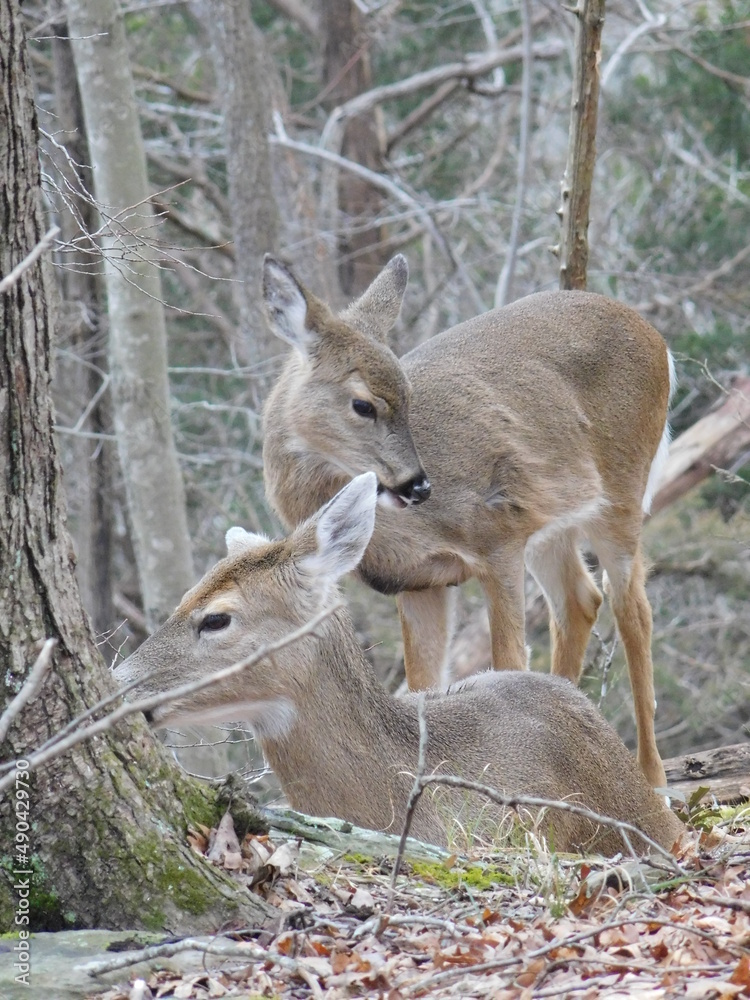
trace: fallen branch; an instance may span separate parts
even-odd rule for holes
[[[322,818],[309,816],[288,808],[268,807],[258,807],[258,814],[270,827],[273,835],[274,830],[302,839],[310,843],[322,845],[336,853],[359,854],[369,857],[382,857],[395,858],[399,852],[400,835],[366,829],[334,817]],[[403,856],[410,861],[444,862],[451,854],[447,850],[408,836]]]
[[[681,497],[713,471],[730,467],[738,457],[750,448],[750,376],[737,374],[722,403],[689,428],[672,443],[660,487],[653,499],[651,510],[652,516]]]
[[[688,797],[701,786],[707,786],[711,795],[721,802],[739,801],[750,798],[750,742],[748,742],[689,754],[665,760],[664,764],[669,787],[682,792]]]
[[[135,951],[124,953],[101,962],[91,962],[79,967],[93,977],[119,970],[154,958],[171,957],[183,951],[197,951],[202,954],[213,955],[224,958],[240,958],[254,962],[267,962],[295,973],[299,973],[301,963],[297,960],[247,941],[237,941],[219,938],[186,938],[180,941],[151,946]],[[306,970],[313,974],[312,970]]]

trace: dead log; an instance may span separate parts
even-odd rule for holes
[[[654,497],[651,510],[652,515],[674,502],[717,469],[729,469],[741,455],[750,448],[750,376],[736,375],[722,402],[688,429],[672,443],[660,487]]]
[[[665,770],[669,787],[683,793],[688,799],[699,787],[707,786],[710,794],[720,803],[726,804],[750,800],[750,741],[672,758],[664,761]]]

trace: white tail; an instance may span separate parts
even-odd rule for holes
[[[418,694],[394,699],[378,684],[357,642],[349,614],[341,607],[311,633],[220,684],[164,705],[153,712],[152,723],[159,725],[247,718],[293,807],[317,815],[336,816],[373,829],[401,830],[419,752]],[[440,771],[487,783],[507,793],[566,800],[635,825],[649,837],[670,850],[683,827],[648,784],[621,740],[590,702],[565,680],[527,672],[479,675],[448,693],[430,693],[425,699],[427,772]],[[353,480],[313,518],[284,540],[274,542],[232,528],[228,536],[230,553],[184,599],[170,619],[115,672],[119,683],[145,679],[133,697],[199,679],[247,657],[262,644],[279,640],[337,601],[336,580],[355,567],[372,535],[376,502],[376,478],[368,473]],[[486,835],[498,826],[502,813],[473,799],[467,812],[465,792],[423,797],[412,828],[415,836],[444,845],[457,818]],[[620,834],[568,812],[551,811],[539,822],[558,850],[595,849],[608,854],[624,849]]]
[[[406,281],[406,260],[396,256],[359,300],[337,317],[275,261],[266,261],[265,294],[270,323],[295,348],[266,405],[264,459],[267,495],[289,527],[307,518],[352,476],[370,469],[377,473],[381,500],[374,534],[358,572],[374,589],[397,595],[403,633],[407,682],[413,690],[441,685],[450,636],[451,586],[476,576],[488,601],[494,668],[523,670],[527,664],[524,628],[524,562],[542,588],[550,610],[553,673],[578,683],[588,640],[602,597],[580,555],[583,546],[593,549],[609,579],[609,593],[628,662],[638,733],[638,760],[650,782],[660,787],[666,780],[655,741],[651,619],[640,547],[642,521],[668,445],[667,415],[672,365],[662,337],[632,309],[599,295],[582,292],[544,292],[487,313],[436,336],[398,361],[384,342],[397,316]]]

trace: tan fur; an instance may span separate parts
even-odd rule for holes
[[[388,695],[375,678],[358,645],[349,614],[340,608],[310,635],[218,685],[163,705],[152,714],[154,725],[179,725],[206,718],[250,716],[263,750],[293,807],[318,816],[336,816],[370,828],[400,832],[419,754],[418,694],[399,699]],[[469,680],[449,693],[429,692],[424,703],[427,728],[426,772],[449,773],[484,782],[504,792],[569,801],[633,824],[668,850],[684,829],[658,795],[654,794],[619,737],[589,701],[564,679],[529,673],[488,673]],[[357,527],[364,511],[374,515],[375,479],[364,475],[353,482],[312,522],[299,527],[286,541],[266,543],[251,539],[245,552],[223,559],[187,596],[166,624],[115,672],[120,684],[143,678],[131,698],[187,683],[248,657],[260,644],[278,640],[338,599],[334,580],[354,567],[373,529]],[[413,835],[445,845],[457,823],[490,836],[502,819],[500,809],[462,792],[424,796],[415,818]],[[625,848],[618,832],[566,812],[550,811],[538,821],[557,850],[595,850],[611,855]],[[203,630],[201,625],[220,610],[232,619],[218,631]]]
[[[628,661],[638,729],[638,759],[648,779],[658,787],[666,781],[655,740],[650,608],[646,597],[640,547],[644,494],[657,450],[665,439],[670,376],[667,348],[659,334],[632,309],[601,296],[583,292],[543,292],[478,317],[438,335],[397,361],[383,342],[405,282],[403,257],[394,260],[364,296],[337,319],[304,288],[310,349],[293,352],[266,405],[264,461],[267,496],[288,526],[309,516],[354,474],[373,469],[389,497],[424,468],[432,487],[430,499],[403,509],[379,508],[374,536],[359,569],[360,578],[380,591],[398,595],[409,687],[416,690],[440,685],[450,636],[448,587],[477,577],[488,600],[494,668],[524,670],[527,659],[524,630],[524,561],[541,586],[551,611],[552,672],[577,683],[601,596],[579,554],[582,547],[593,549],[611,581],[612,604]],[[344,380],[353,371],[381,398],[391,381],[388,414],[374,423],[356,416]]]

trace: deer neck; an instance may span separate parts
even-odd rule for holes
[[[307,637],[294,655],[304,655],[308,664],[314,663],[294,697],[294,720],[282,736],[260,738],[261,747],[293,807],[319,815],[335,815],[364,826],[387,828],[392,824],[394,811],[402,813],[413,780],[408,773],[417,765],[418,723],[415,707],[388,694],[375,677],[360,648],[348,615],[339,610],[321,626],[319,638]]]
[[[269,397],[264,413],[264,441],[263,454],[266,492],[272,504],[288,525],[297,525],[312,515],[351,479],[351,474],[336,468],[333,459],[315,451],[296,431],[299,421],[299,413],[297,409],[298,389],[305,378],[305,370],[298,358],[291,358]]]

